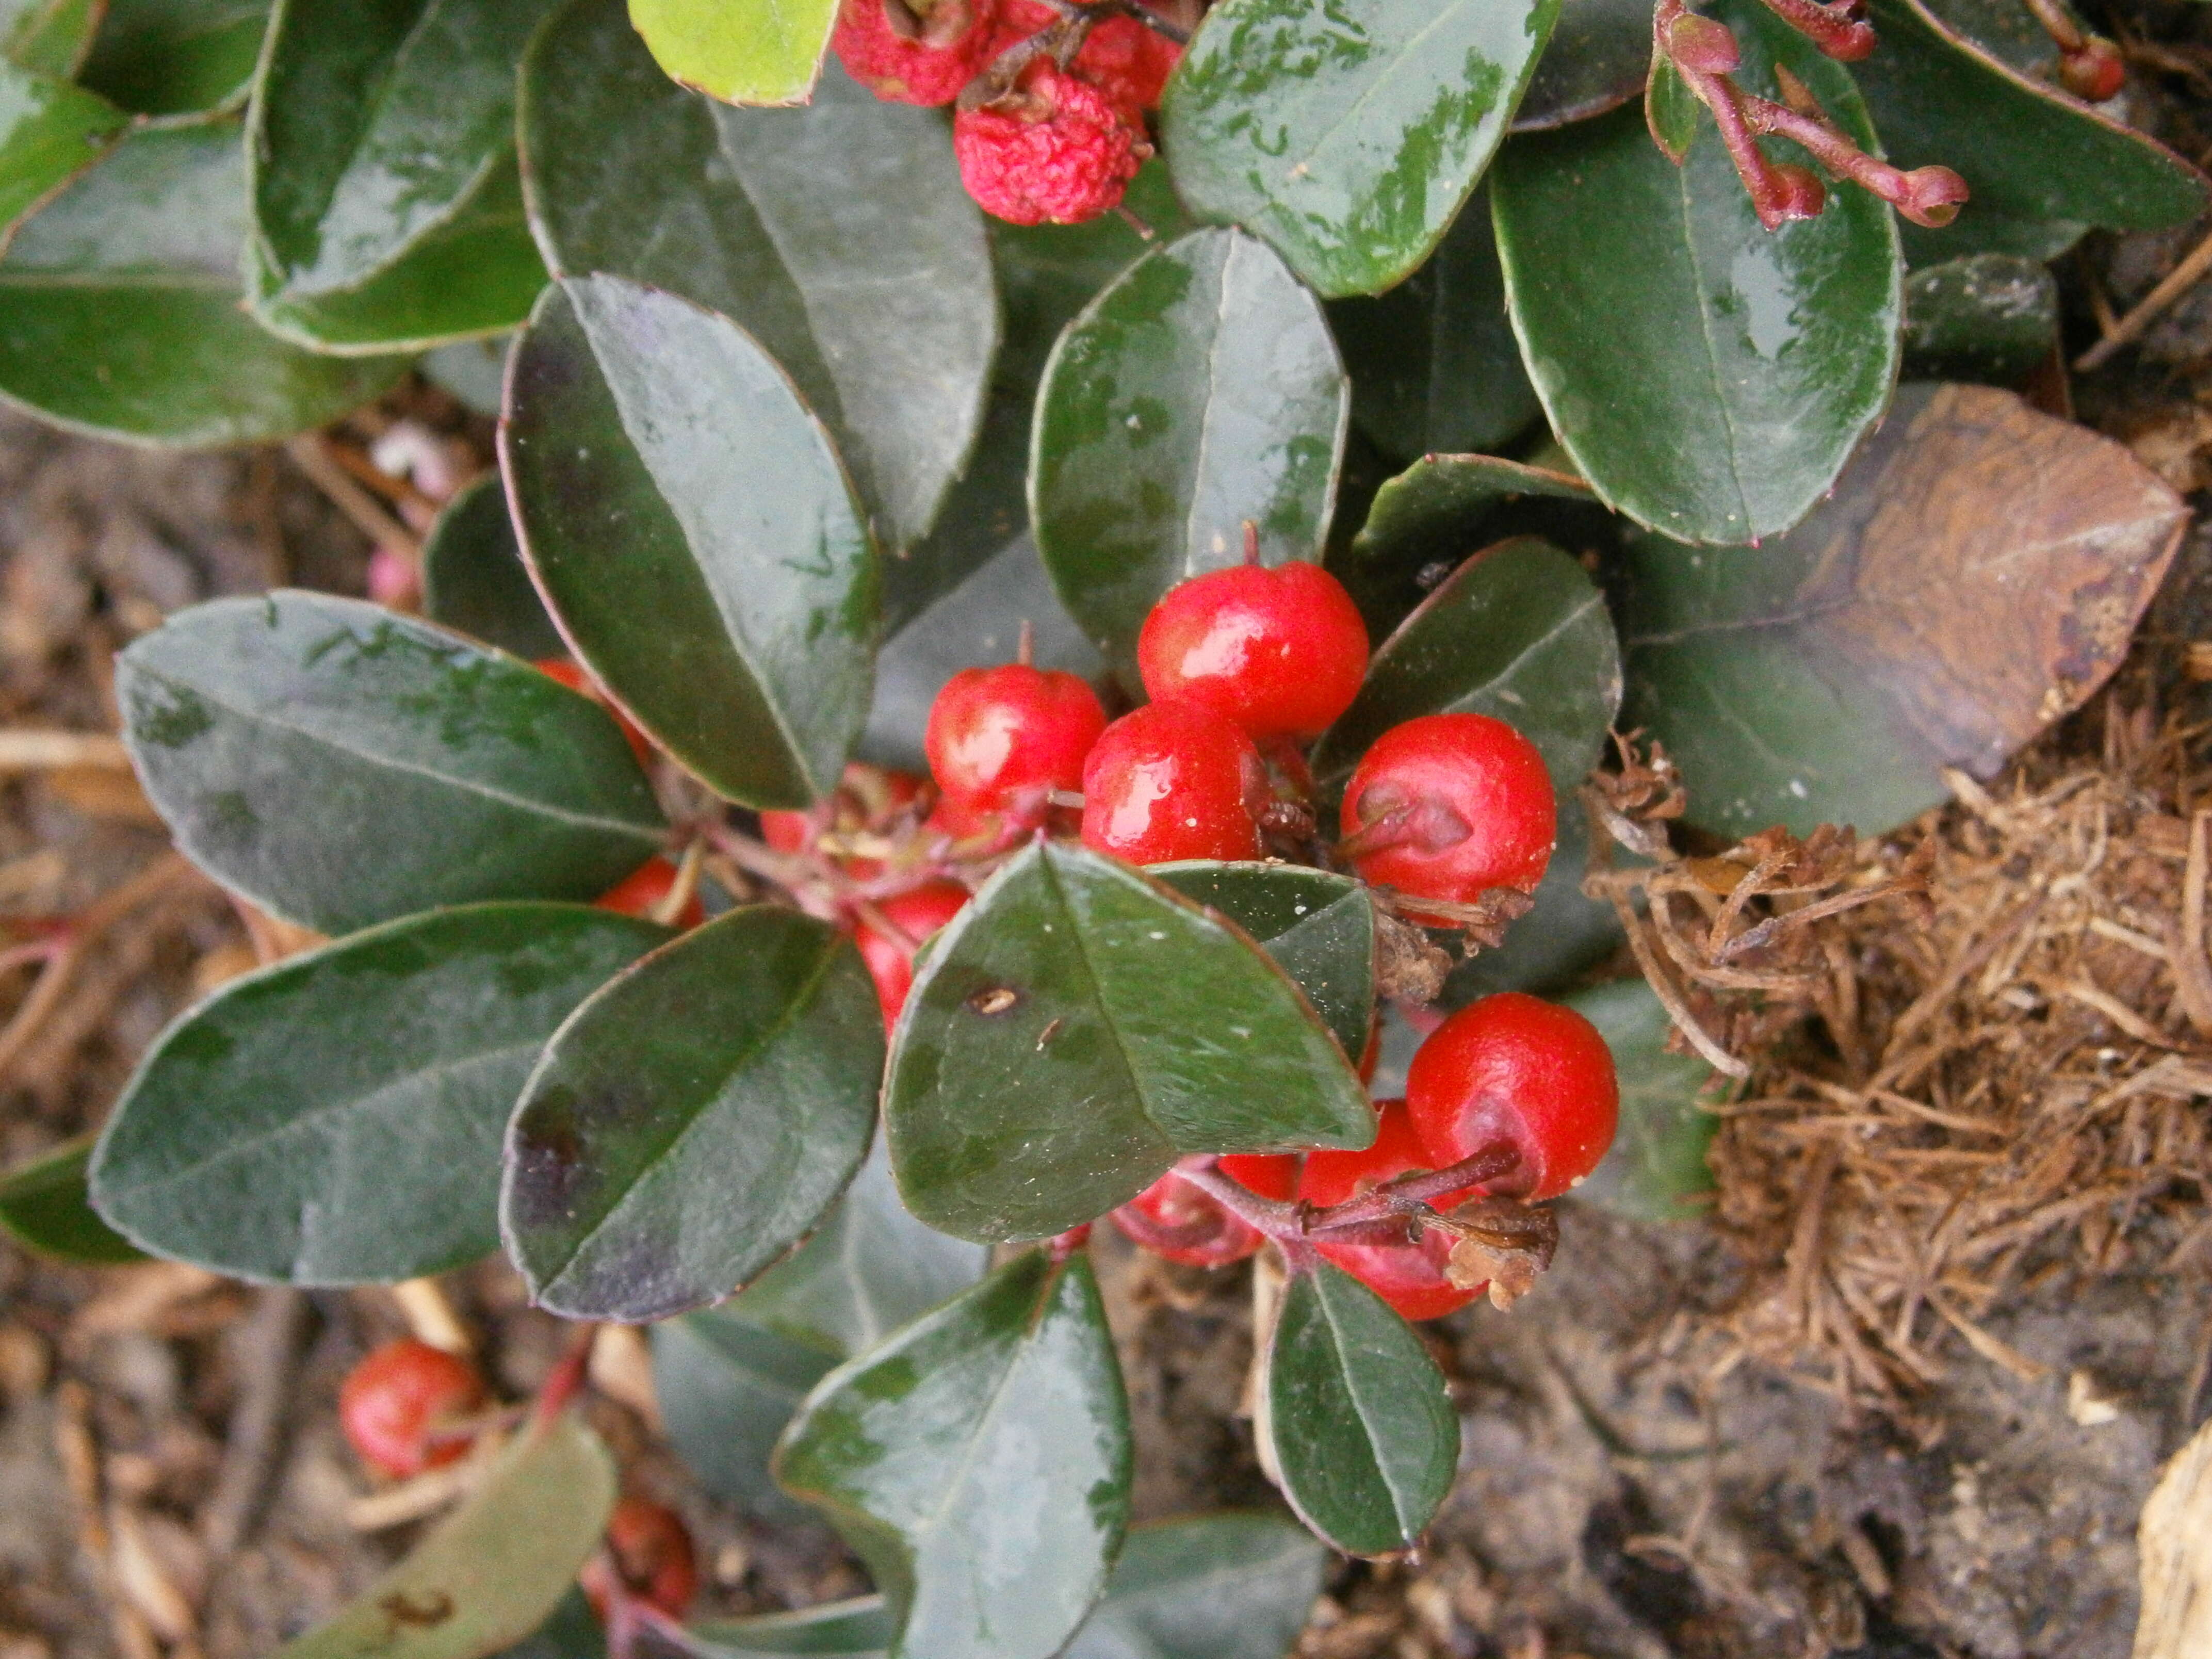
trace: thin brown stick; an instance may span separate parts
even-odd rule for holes
[[[2212,270],[2212,235],[2206,236],[2144,298],[2121,317],[2105,337],[2081,354],[2073,366],[2084,374],[2097,369],[2142,334],[2177,301]]]
[[[420,565],[421,541],[330,455],[325,439],[311,432],[286,441],[286,453],[317,488],[370,540],[405,556],[410,563]]]

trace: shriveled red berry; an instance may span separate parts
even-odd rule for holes
[[[1225,1266],[1251,1255],[1265,1243],[1263,1235],[1212,1196],[1170,1172],[1111,1215],[1115,1225],[1135,1243],[1156,1255],[1185,1265],[1209,1267]],[[1297,1159],[1291,1155],[1250,1155],[1219,1160],[1222,1171],[1261,1196],[1288,1200],[1294,1186]]]
[[[539,671],[565,686],[601,704],[617,722],[641,765],[649,764],[654,750],[651,739],[607,698],[603,690],[581,665],[568,657],[541,659],[533,664]]]
[[[664,858],[655,857],[593,902],[599,908],[634,916],[648,917],[673,890],[678,877],[678,868]],[[686,930],[701,925],[706,920],[703,906],[696,892],[686,901],[673,924]]]
[[[936,106],[951,103],[991,56],[999,19],[995,0],[936,0],[923,11],[900,0],[842,0],[830,44],[848,72],[882,100]]]
[[[1344,848],[1364,879],[1417,898],[1470,904],[1492,888],[1534,891],[1549,863],[1556,836],[1555,796],[1543,758],[1532,743],[1504,722],[1478,714],[1455,713],[1417,717],[1386,732],[1363,757],[1347,787],[1340,813]]]
[[[1018,225],[1083,222],[1117,206],[1150,148],[1103,91],[1041,57],[1024,75],[1013,91],[992,103],[955,115],[954,149],[963,183],[976,204],[997,217]]]
[[[643,1498],[626,1498],[617,1502],[610,1516],[605,1536],[607,1553],[628,1593],[672,1619],[681,1620],[698,1592],[699,1578],[692,1540],[681,1518],[665,1506]],[[581,1577],[583,1589],[604,1621],[610,1595],[603,1575],[588,1570]]]
[[[963,908],[970,896],[967,889],[951,881],[934,881],[876,902],[875,908],[906,937],[893,939],[864,920],[854,926],[854,938],[875,984],[887,1028],[895,1022],[912,987],[914,952],[924,940],[951,920]]]
[[[1480,1295],[1480,1287],[1463,1291],[1452,1285],[1444,1271],[1453,1241],[1439,1230],[1423,1230],[1418,1239],[1337,1242],[1322,1234],[1313,1241],[1322,1257],[1361,1280],[1407,1320],[1432,1319],[1451,1312]],[[1327,1208],[1346,1202],[1398,1176],[1430,1170],[1401,1100],[1382,1103],[1376,1141],[1364,1152],[1323,1150],[1307,1154],[1297,1196],[1319,1207]],[[1430,1200],[1431,1208],[1446,1211],[1478,1194],[1472,1188]]]
[[[1018,664],[962,670],[950,679],[932,704],[924,744],[932,772],[945,799],[974,811],[1006,811],[1024,818],[1041,816],[1052,791],[1073,791],[1080,787],[1085,759],[1107,724],[1103,708],[1091,686],[1076,675]]]
[[[1571,1009],[1519,993],[1499,993],[1457,1011],[1425,1040],[1410,1065],[1407,1081],[1408,1117],[1433,1168],[1456,1163],[1502,1139],[1520,1152],[1527,1177],[1503,1184],[1532,1202],[1564,1194],[1594,1170],[1612,1145],[1618,1122],[1619,1091],[1613,1056],[1603,1037],[1586,1018]]]
[[[1341,582],[1315,564],[1295,561],[1272,569],[1253,562],[1206,573],[1178,584],[1156,604],[1142,626],[1136,655],[1146,692],[1156,701],[1175,698],[1200,702],[1234,720],[1255,738],[1315,737],[1342,714],[1358,692],[1368,661],[1369,641],[1364,620]]]
[[[1256,817],[1266,805],[1266,772],[1255,746],[1239,727],[1208,708],[1187,702],[1152,702],[1107,726],[1084,767],[1082,838],[1091,848],[1139,865],[1194,859],[1253,860],[1263,852]]]
[[[1116,15],[1096,20],[1073,63],[1076,75],[1097,86],[1116,108],[1127,112],[1157,108],[1168,78],[1181,55],[1182,48],[1133,17]],[[1006,0],[993,46],[992,56],[1035,34],[1059,20],[1059,14],[1039,0]]]
[[[471,1439],[464,1433],[439,1433],[481,1407],[484,1398],[483,1383],[473,1366],[458,1356],[410,1337],[380,1346],[356,1364],[340,1386],[338,1419],[345,1438],[364,1462],[387,1475],[403,1479],[458,1460],[467,1453]]]

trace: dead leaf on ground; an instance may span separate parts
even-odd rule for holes
[[[2171,1462],[2145,1504],[2139,1526],[2142,1611],[2133,1648],[2133,1659],[2198,1659],[2212,1651],[2212,1424],[2206,1425]]]

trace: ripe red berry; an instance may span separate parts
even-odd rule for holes
[[[1085,757],[1107,725],[1103,708],[1091,687],[1076,675],[1017,663],[960,671],[940,690],[932,706],[924,741],[930,768],[945,799],[972,811],[1003,810],[1024,819],[1041,818],[1050,792],[1080,787]]]
[[[1262,1234],[1208,1194],[1170,1172],[1111,1215],[1115,1225],[1133,1243],[1154,1255],[1185,1265],[1210,1267],[1229,1265],[1253,1255],[1265,1241]],[[1219,1159],[1220,1170],[1258,1195],[1287,1200],[1295,1187],[1297,1160],[1292,1155],[1243,1155]]]
[[[1181,55],[1182,48],[1133,17],[1117,15],[1096,20],[1072,64],[1077,75],[1097,87],[1117,109],[1128,112],[1157,107],[1167,80]],[[1059,14],[1039,0],[1010,0],[1003,8],[992,49],[992,56],[1035,34],[1059,20]]]
[[[1519,993],[1500,993],[1457,1011],[1425,1039],[1412,1061],[1407,1078],[1408,1115],[1425,1156],[1435,1168],[1454,1164],[1504,1139],[1520,1151],[1527,1176],[1505,1184],[1532,1202],[1564,1194],[1595,1168],[1612,1144],[1618,1122],[1619,1090],[1613,1058],[1604,1038],[1584,1017],[1568,1008]]]
[[[906,937],[905,941],[888,936],[865,921],[855,925],[854,938],[874,981],[887,1029],[895,1022],[912,987],[915,949],[959,913],[970,896],[967,889],[952,881],[934,881],[877,902],[875,908]]]
[[[627,1592],[672,1619],[681,1620],[698,1591],[699,1578],[692,1541],[682,1519],[664,1505],[641,1498],[625,1498],[611,1512],[605,1533],[606,1549]],[[588,1571],[582,1576],[583,1588],[604,1622],[609,1597],[603,1578]]]
[[[1093,848],[1139,865],[1192,859],[1254,860],[1263,852],[1256,817],[1266,805],[1266,772],[1257,750],[1240,728],[1208,708],[1184,702],[1152,702],[1107,726],[1084,766],[1082,840]]]
[[[654,750],[651,739],[610,701],[599,685],[581,665],[571,659],[560,657],[539,659],[532,665],[550,678],[602,705],[616,720],[641,767],[650,763]]]
[[[957,113],[954,122],[954,149],[964,185],[979,205],[999,218],[1019,225],[1083,222],[1117,206],[1150,147],[1124,115],[1099,88],[1039,58],[1012,91],[990,104]]]
[[[462,1432],[443,1437],[439,1432],[479,1407],[485,1392],[478,1374],[466,1360],[412,1337],[388,1342],[366,1356],[343,1381],[338,1399],[338,1420],[345,1438],[364,1462],[387,1475],[403,1479],[460,1459],[469,1449],[470,1437]]]
[[[1504,722],[1472,713],[1420,716],[1388,731],[1371,746],[1353,773],[1341,806],[1344,848],[1365,881],[1395,888],[1412,897],[1469,904],[1494,887],[1533,891],[1544,876],[1556,839],[1556,811],[1553,787],[1542,757],[1533,744]]]
[[[596,907],[633,916],[649,917],[674,889],[679,874],[675,866],[656,856],[593,902]],[[695,892],[686,902],[672,924],[684,929],[698,927],[705,921],[704,907]]]
[[[1272,569],[1253,562],[1207,573],[1180,583],[1156,604],[1141,628],[1137,659],[1147,694],[1155,701],[1178,699],[1202,703],[1235,721],[1255,738],[1315,737],[1343,714],[1358,691],[1367,665],[1369,641],[1363,618],[1340,581],[1313,563],[1294,562]]]
[[[1336,1242],[1322,1236],[1313,1241],[1322,1257],[1361,1280],[1407,1320],[1434,1319],[1464,1305],[1480,1294],[1480,1287],[1464,1291],[1452,1285],[1444,1271],[1453,1241],[1439,1230],[1423,1230],[1418,1239]],[[1382,1103],[1375,1143],[1366,1150],[1357,1152],[1323,1150],[1307,1154],[1297,1196],[1323,1209],[1341,1204],[1394,1177],[1435,1167],[1425,1158],[1401,1101]],[[1477,1194],[1473,1188],[1431,1200],[1431,1207],[1443,1212]]]
[[[830,44],[848,72],[881,100],[926,106],[950,104],[990,58],[996,32],[997,8],[993,0],[936,0],[919,14],[902,0],[843,0]]]

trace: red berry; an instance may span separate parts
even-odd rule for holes
[[[965,669],[954,675],[935,697],[928,720],[924,744],[932,772],[945,799],[973,810],[1004,810],[1024,819],[1041,817],[1051,791],[1073,791],[1081,786],[1085,758],[1106,726],[1105,714],[1095,692],[1079,676],[1009,663],[997,667]]]
[[[1301,1167],[1297,1154],[1234,1154],[1221,1156],[1217,1164],[1219,1170],[1258,1196],[1288,1202],[1296,1193]]]
[[[665,1505],[641,1498],[625,1498],[611,1512],[605,1536],[607,1551],[629,1593],[672,1619],[682,1619],[697,1593],[699,1580],[692,1542],[682,1519]],[[583,1588],[604,1622],[606,1616],[607,1586],[588,1570],[583,1577]]]
[[[1095,217],[1119,204],[1149,147],[1105,94],[1041,57],[1024,74],[1015,89],[993,103],[955,115],[954,147],[963,183],[975,200],[987,211],[1012,224],[1078,223]]]
[[[1186,1265],[1209,1267],[1230,1265],[1256,1252],[1265,1237],[1208,1194],[1170,1172],[1111,1215],[1116,1225],[1131,1241],[1156,1255]],[[1297,1158],[1290,1155],[1246,1155],[1220,1159],[1221,1170],[1260,1195],[1287,1200],[1295,1185]]]
[[[1556,840],[1556,811],[1553,788],[1543,758],[1533,744],[1504,722],[1472,713],[1420,716],[1388,731],[1370,749],[1352,775],[1343,801],[1340,823],[1347,849],[1359,874],[1370,883],[1394,887],[1410,896],[1469,904],[1494,887],[1533,891],[1543,877]]]
[[[842,0],[831,45],[848,74],[883,100],[930,106],[950,104],[989,59],[994,41],[997,8],[993,0],[938,0],[920,17],[901,0]]]
[[[1266,803],[1266,771],[1255,745],[1239,727],[1208,708],[1183,702],[1153,702],[1107,726],[1084,766],[1082,840],[1093,848],[1139,865],[1193,859],[1254,860],[1263,853],[1256,817]]]
[[[483,1385],[475,1369],[464,1358],[410,1337],[392,1341],[373,1351],[355,1366],[340,1387],[338,1419],[345,1438],[364,1462],[387,1475],[404,1479],[458,1460],[467,1453],[471,1437],[459,1432],[442,1437],[438,1431],[478,1408],[483,1400]]]
[[[1356,697],[1366,668],[1369,644],[1365,625],[1350,596],[1334,577],[1311,562],[1293,562],[1273,569],[1251,563],[1212,571],[1182,582],[1160,599],[1142,625],[1137,659],[1147,694],[1156,702],[1173,698],[1200,702],[1241,725],[1254,738],[1314,738],[1339,717]]]
[[[656,856],[593,902],[596,907],[634,916],[647,917],[674,889],[679,873],[675,866]],[[703,906],[696,893],[686,901],[673,924],[685,929],[697,927],[706,920]]]
[[[959,913],[969,898],[969,890],[951,881],[935,881],[876,902],[875,908],[911,940],[910,945],[884,934],[864,921],[855,926],[853,936],[874,981],[887,1029],[895,1022],[912,987],[915,949]]]
[[[1339,1243],[1320,1237],[1313,1242],[1322,1257],[1365,1283],[1407,1320],[1439,1317],[1474,1300],[1481,1289],[1462,1290],[1452,1285],[1444,1271],[1453,1241],[1439,1230],[1422,1230],[1418,1240]],[[1359,1152],[1322,1150],[1307,1155],[1297,1196],[1323,1209],[1341,1204],[1395,1176],[1431,1169],[1413,1132],[1403,1102],[1382,1103],[1375,1143]],[[1473,1188],[1431,1200],[1431,1207],[1443,1212],[1477,1194]]]
[[[1571,1009],[1518,993],[1500,993],[1457,1011],[1425,1039],[1412,1061],[1407,1079],[1408,1115],[1426,1156],[1436,1168],[1455,1163],[1501,1139],[1519,1150],[1528,1177],[1510,1183],[1521,1197],[1534,1202],[1564,1194],[1593,1170],[1612,1145],[1618,1121],[1619,1090],[1613,1058],[1605,1040],[1585,1018]]]
[[[533,665],[556,682],[601,704],[615,720],[641,765],[649,765],[654,750],[651,739],[609,700],[601,688],[582,666],[569,658],[550,658],[536,661]]]
[[[1116,108],[1127,112],[1156,108],[1167,80],[1181,55],[1181,47],[1134,18],[1117,15],[1096,21],[1072,64],[1076,75],[1097,86]],[[1038,0],[1010,0],[1003,8],[992,49],[992,56],[1037,33],[1058,20],[1059,14]]]

